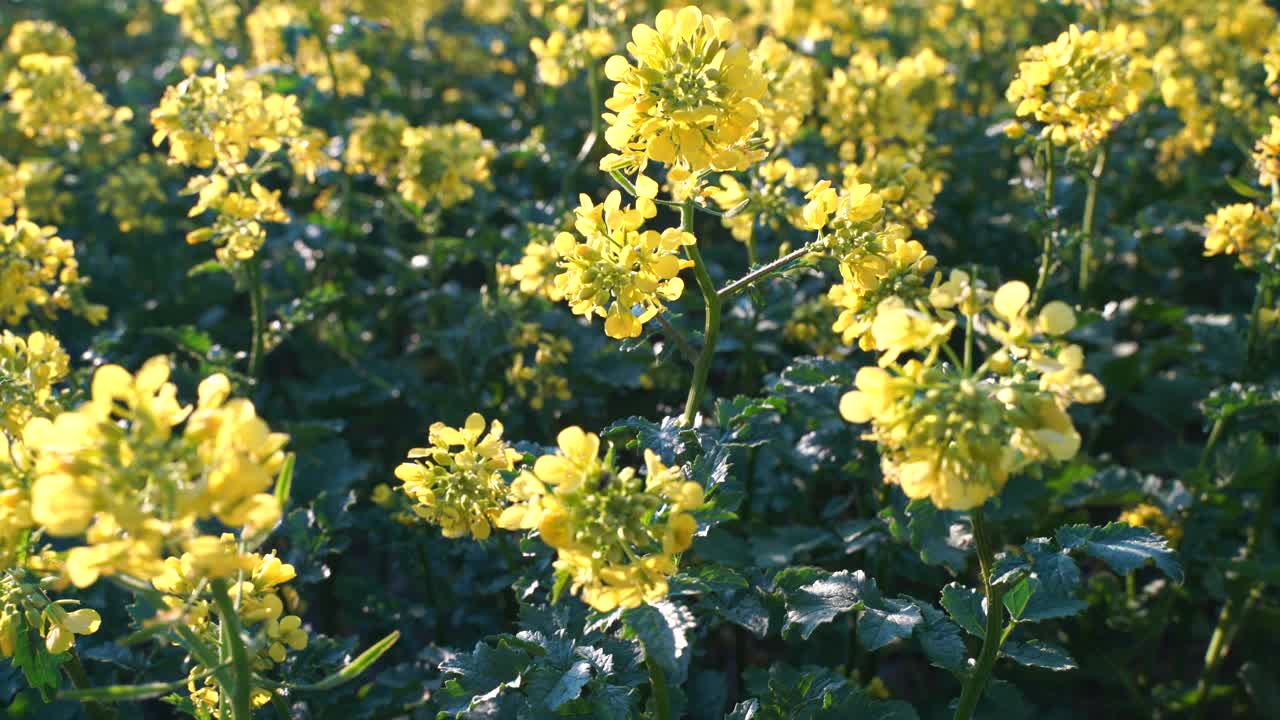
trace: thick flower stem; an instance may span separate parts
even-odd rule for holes
[[[1053,145],[1049,142],[1045,144],[1045,186],[1044,193],[1045,211],[1049,226],[1043,234],[1040,260],[1036,283],[1030,304],[1031,309],[1038,307],[1043,292],[1047,284],[1053,251],[1053,242],[1057,227],[1055,207],[1055,157]]]
[[[1086,182],[1087,187],[1081,234],[1080,265],[1078,279],[1078,292],[1082,298],[1087,295],[1090,282],[1090,266],[1092,261],[1094,224],[1096,212],[1096,203],[1100,177],[1106,165],[1108,154],[1108,147],[1104,144],[1100,151],[1095,165]]]
[[[652,697],[652,703],[654,711],[654,720],[672,720],[671,707],[665,675],[661,667],[651,658],[647,658],[646,665],[649,674]]]
[[[991,571],[994,564],[994,557],[981,508],[973,510],[972,519],[987,608],[987,620],[983,644],[974,670],[964,684],[953,720],[968,720],[972,717],[992,672],[1005,635],[1002,631],[1003,619],[1003,608],[1001,594],[993,585]]]
[[[210,586],[222,629],[222,639],[232,661],[232,688],[222,687],[222,693],[230,695],[231,714],[232,720],[252,720],[251,693],[252,689],[251,670],[247,653],[242,637],[239,616],[229,596],[226,579],[213,580]]]
[[[730,283],[718,291],[717,295],[721,301],[728,300],[738,293],[745,290],[756,282],[777,272],[784,270],[793,262],[814,251],[813,244],[807,244],[763,266],[756,269],[739,279]]]
[[[1262,309],[1268,305],[1267,298],[1269,291],[1269,285],[1266,278],[1260,278],[1256,287],[1254,302],[1250,314],[1246,345],[1246,372],[1253,372],[1254,363],[1261,327]]]
[[[722,302],[696,243],[685,246],[694,265],[694,272],[706,306],[703,345],[695,363],[691,384],[681,424],[687,426],[692,424],[702,403],[713,358],[720,325]],[[692,232],[694,212],[693,200],[686,200],[681,206],[681,231]]]

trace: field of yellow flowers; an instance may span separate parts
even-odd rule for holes
[[[1280,630],[1280,558],[1275,511],[1280,435],[1280,13],[1265,0],[702,0],[121,0],[8,0],[0,6],[0,717],[19,719],[379,720],[384,719],[910,720],[1275,717],[1280,700],[1272,640]]]

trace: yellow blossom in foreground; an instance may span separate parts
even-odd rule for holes
[[[690,547],[698,522],[687,512],[704,505],[703,487],[687,480],[679,469],[666,467],[653,451],[645,450],[646,474],[642,480],[634,468],[614,468],[611,454],[601,461],[599,436],[571,426],[558,433],[558,452],[540,457],[532,469],[524,471],[511,485],[512,505],[502,513],[498,525],[509,530],[537,529],[543,541],[557,550],[556,572],[570,582],[571,591],[601,613],[660,600],[668,591],[667,579],[677,571],[677,555]]]
[[[743,170],[762,155],[747,142],[758,126],[759,102],[766,89],[764,78],[754,66],[746,48],[733,43],[733,24],[728,18],[706,15],[693,5],[677,11],[664,10],[657,14],[655,26],[637,25],[626,48],[636,64],[619,55],[611,56],[605,66],[605,75],[616,84],[611,98],[604,103],[611,112],[603,115],[609,127],[604,139],[616,152],[601,160],[601,169],[643,169],[650,159],[694,174],[707,169]]]
[[[863,367],[856,376],[856,389],[842,397],[839,410],[847,421],[872,425],[865,437],[878,443],[885,480],[899,485],[910,499],[929,498],[938,508],[963,510],[977,507],[999,492],[1012,474],[1042,463],[1070,460],[1080,448],[1081,439],[1066,411],[1071,404],[1101,402],[1105,392],[1095,378],[1083,371],[1083,354],[1078,346],[1062,343],[1060,336],[1074,328],[1075,314],[1065,303],[1051,302],[1033,316],[1028,305],[1029,287],[1015,280],[989,294],[964,273],[953,272],[948,282],[936,285],[929,295],[929,303],[910,307],[899,298],[885,299],[872,327],[877,347],[883,351],[879,367]],[[954,326],[953,308],[970,317],[983,316],[974,326],[984,328],[1000,345],[974,372],[938,363],[938,350]],[[927,352],[925,359],[897,362],[903,352]]]
[[[284,462],[285,435],[271,432],[247,399],[228,399],[231,385],[224,375],[212,375],[201,383],[196,407],[180,405],[166,358],[150,359],[136,375],[114,365],[101,366],[94,374],[90,399],[75,409],[49,419],[36,418],[27,423],[21,438],[31,459],[31,517],[52,536],[83,539],[66,553],[66,575],[78,588],[93,584],[100,576],[121,573],[148,580],[161,571],[165,550],[186,545],[200,537],[196,522],[211,517],[250,536],[269,530],[280,519],[280,504],[269,491]]]
[[[581,196],[575,227],[582,240],[567,232],[556,236],[555,247],[561,258],[563,273],[556,277],[556,287],[576,315],[605,317],[605,334],[618,339],[639,336],[643,324],[665,309],[664,301],[679,299],[685,285],[678,275],[681,270],[692,266],[692,262],[680,258],[681,247],[697,242],[692,234],[671,227],[663,231],[641,230],[643,222],[657,214],[651,197],[640,196],[634,209],[622,206],[620,193],[615,190],[598,206],[585,194]]]
[[[454,538],[469,535],[480,540],[487,539],[506,505],[507,485],[501,473],[512,470],[521,455],[502,440],[503,425],[495,419],[486,433],[484,417],[473,412],[461,428],[453,428],[438,422],[431,426],[428,433],[429,447],[411,449],[408,455],[411,462],[402,463],[395,470],[396,477],[402,482],[404,491],[418,503],[413,510],[418,516],[440,527],[445,537]]]

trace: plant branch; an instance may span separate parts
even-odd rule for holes
[[[696,243],[685,246],[694,265],[694,272],[705,303],[705,318],[703,347],[695,363],[693,375],[682,421],[683,425],[687,426],[692,424],[701,405],[714,355],[720,325],[722,302]],[[692,232],[693,228],[694,206],[692,200],[686,200],[681,208],[681,231]]]

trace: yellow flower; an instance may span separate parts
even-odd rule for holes
[[[598,206],[587,195],[581,195],[575,228],[583,240],[579,241],[569,232],[558,234],[554,248],[560,254],[562,273],[555,278],[555,287],[576,315],[605,317],[605,334],[618,339],[639,336],[643,324],[665,309],[664,301],[679,299],[685,285],[678,275],[681,270],[693,266],[691,261],[680,259],[680,248],[697,242],[692,234],[672,228],[663,231],[641,230],[643,222],[657,214],[653,201],[641,196],[633,209],[622,206],[620,193],[615,190]]]
[[[458,121],[452,124],[405,128],[401,138],[400,160],[397,169],[398,191],[408,201],[424,208],[434,202],[442,208],[448,208],[473,196],[475,186],[485,184],[489,178],[489,163],[496,154],[492,144],[483,139],[479,129],[463,121]]]
[[[600,438],[577,427],[570,427],[559,432],[557,453],[539,457],[531,471],[526,469],[511,487],[512,505],[503,512],[498,524],[505,529],[537,529],[543,541],[557,550],[556,573],[569,581],[571,590],[600,613],[656,601],[667,594],[667,578],[677,570],[676,555],[691,546],[698,522],[687,512],[701,507],[705,502],[702,486],[685,479],[682,470],[665,466],[653,451],[645,450],[646,478],[642,481],[634,468],[614,468],[611,452],[603,461],[599,458]]]
[[[1205,256],[1212,256],[1222,254],[1236,255],[1245,267],[1253,268],[1259,265],[1274,268],[1280,268],[1280,259],[1277,255],[1278,244],[1275,215],[1272,208],[1265,208],[1249,203],[1239,203],[1223,207],[1206,217]]]
[[[0,317],[10,324],[17,324],[37,309],[51,319],[57,310],[70,309],[94,323],[105,317],[105,308],[87,303],[82,293],[87,280],[80,276],[73,244],[57,235],[57,228],[40,226],[25,220],[16,220],[13,225],[0,223]]]
[[[494,419],[486,434],[484,417],[473,412],[461,428],[453,428],[437,422],[430,427],[428,435],[430,447],[411,449],[408,456],[412,462],[401,463],[394,473],[403,484],[404,491],[418,503],[413,510],[418,516],[440,527],[445,537],[454,538],[469,535],[479,540],[487,539],[504,508],[509,488],[501,472],[513,470],[521,454],[502,441],[503,425]]]
[[[664,10],[657,14],[655,26],[637,25],[626,48],[636,64],[619,55],[610,57],[605,66],[605,76],[616,83],[612,97],[607,102],[605,141],[617,152],[600,161],[603,170],[642,169],[651,160],[696,174],[704,170],[743,170],[762,156],[762,151],[753,149],[748,141],[758,127],[759,101],[766,89],[764,78],[754,66],[746,48],[733,43],[734,30],[730,19],[703,14],[697,7],[689,6],[678,11]]]
[[[1016,116],[1030,116],[1043,125],[1040,135],[1058,145],[1073,145],[1087,152],[1107,138],[1115,126],[1134,113],[1151,87],[1150,60],[1142,53],[1148,40],[1142,31],[1121,24],[1105,32],[1083,31],[1074,24],[1053,42],[1029,49],[1006,93],[1007,99],[1016,105]]]

